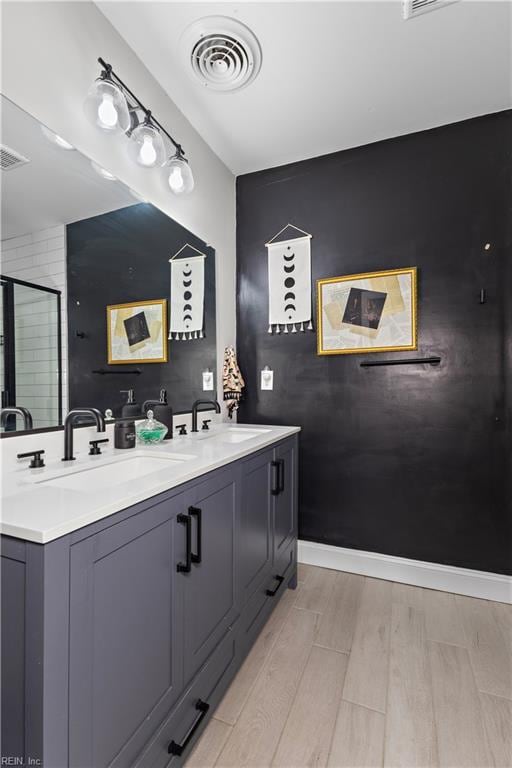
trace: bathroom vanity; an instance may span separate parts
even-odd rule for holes
[[[6,175],[2,216],[2,290],[0,295],[5,343],[0,353],[3,437],[2,446],[2,764],[42,765],[46,768],[151,768],[182,764],[283,591],[296,582],[297,498],[297,428],[210,424],[211,412],[197,425],[197,407],[219,410],[214,371],[218,371],[215,248],[157,208],[72,147],[63,151],[56,135],[2,95],[3,140],[30,162]],[[143,419],[148,407],[164,404],[169,393],[168,424],[175,436],[156,446],[132,446],[136,427],[119,418]],[[172,328],[167,319],[189,312],[191,290],[196,297],[197,329]],[[88,426],[92,415],[101,435]]]
[[[39,471],[18,467],[5,482],[2,529],[2,754],[40,761],[46,768],[162,767],[182,764],[284,590],[296,586],[298,428],[217,425],[207,432],[177,438],[161,445],[124,451],[107,448],[100,457],[80,453],[71,468],[56,458]]]

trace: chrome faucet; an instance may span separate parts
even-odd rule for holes
[[[210,410],[214,409],[218,414],[221,413],[221,408],[219,404],[216,400],[202,400],[200,399],[195,401],[192,407],[192,427],[191,432],[198,432],[197,425],[197,419],[198,407],[201,405],[207,405],[211,408],[201,410]]]
[[[28,409],[20,406],[14,406],[2,408],[0,415],[0,424],[3,428],[9,415],[21,416],[24,426],[24,430],[29,430],[33,429],[33,422],[32,417]]]
[[[73,430],[75,418],[81,416],[89,416],[94,419],[98,432],[105,432],[105,422],[102,412],[95,408],[74,408],[67,415],[64,424],[64,456],[61,461],[70,461],[76,459],[73,455]]]

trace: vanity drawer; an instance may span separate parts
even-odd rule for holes
[[[274,569],[263,586],[254,593],[244,608],[242,619],[242,625],[240,629],[240,643],[243,653],[248,652],[268,619],[272,611],[288,587],[288,583],[294,572],[296,565],[296,545],[293,541],[281,555],[278,566],[281,570]],[[283,581],[278,581],[274,576],[280,576]]]
[[[225,637],[202,668],[190,686],[182,696],[170,715],[160,727],[154,737],[140,755],[132,768],[164,768],[164,766],[179,766],[186,760],[192,749],[197,737],[219,702],[237,669],[236,632],[234,628],[228,631]],[[173,756],[168,750],[171,742],[179,748],[186,744],[182,754]],[[205,712],[204,703],[208,708]]]
[[[296,557],[297,543],[295,538],[293,538],[276,555],[273,566],[272,573],[272,577],[279,575],[283,576],[286,582],[296,563]],[[275,589],[276,583],[275,581],[272,587],[271,585],[271,589]]]

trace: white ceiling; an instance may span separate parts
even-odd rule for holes
[[[233,172],[240,174],[332,152],[497,111],[511,107],[511,3],[463,0],[409,21],[402,21],[400,0],[389,2],[167,2],[111,0],[96,3],[210,146]],[[185,28],[195,19],[214,14],[233,16],[248,25],[260,40],[264,61],[258,78],[244,90],[227,94],[211,92],[192,80],[181,57],[179,42]]]
[[[41,125],[36,119],[2,96],[0,102],[2,143],[27,158],[30,162],[7,171],[0,171],[1,195],[1,238],[7,239],[84,219],[134,204],[138,202],[122,182],[104,180],[92,168],[89,160],[79,152],[60,149],[45,138],[41,130]]]

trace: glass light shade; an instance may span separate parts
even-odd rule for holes
[[[126,99],[120,87],[108,78],[98,78],[91,87],[86,98],[84,106],[85,112],[89,120],[95,125],[103,130],[110,132],[125,132],[129,129],[131,124],[129,111]]]
[[[49,141],[57,146],[62,149],[69,150],[73,150],[76,148],[60,136],[49,129],[45,126],[41,124],[41,130],[43,134]]]
[[[131,134],[128,149],[130,157],[138,164],[143,167],[149,168],[163,165],[166,158],[165,146],[160,132],[150,123],[144,122],[135,128]]]
[[[187,160],[183,157],[179,155],[175,155],[168,161],[166,168],[168,172],[168,183],[172,192],[177,195],[188,194],[194,189],[194,180],[192,172]]]

